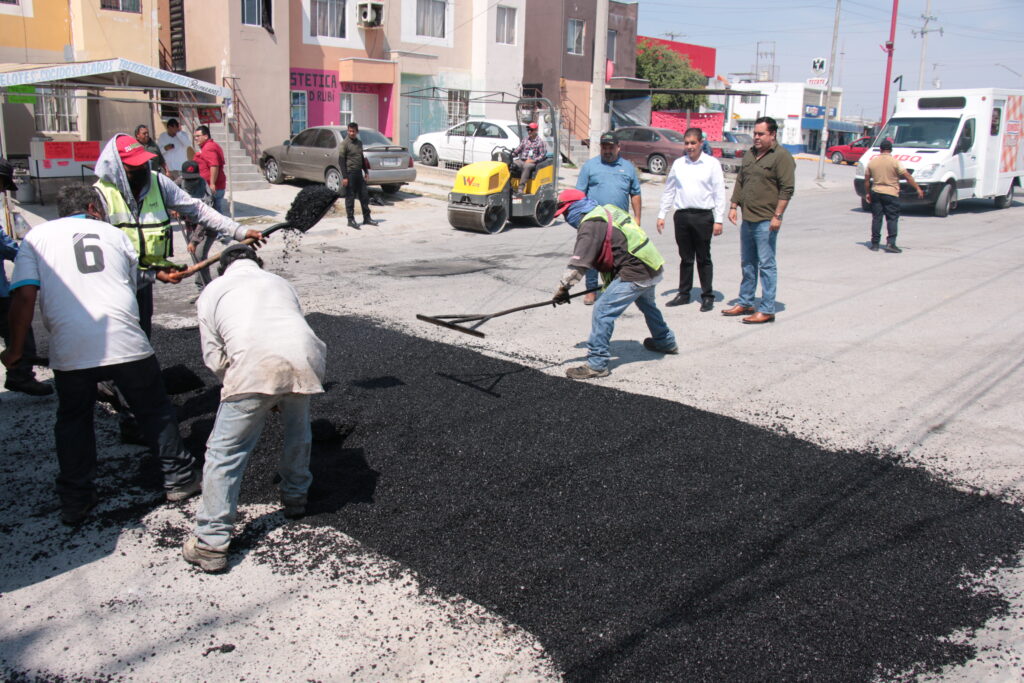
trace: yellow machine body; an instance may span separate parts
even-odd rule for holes
[[[494,194],[503,190],[511,177],[508,165],[499,161],[484,161],[466,165],[458,171],[452,191],[458,193],[477,196]]]

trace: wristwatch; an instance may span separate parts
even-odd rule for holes
[[[783,216],[782,214],[775,213],[774,216],[775,219],[782,220]]]

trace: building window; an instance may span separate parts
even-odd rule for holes
[[[127,12],[141,13],[141,0],[101,0],[100,5],[101,9],[106,9]]]
[[[500,44],[514,45],[516,36],[516,8],[498,6],[497,11],[496,34],[496,42]]]
[[[617,39],[617,31],[608,29],[606,58],[608,61],[615,62]]]
[[[448,90],[447,113],[447,125],[452,126],[468,119],[468,110],[469,92],[465,90]]]
[[[346,25],[345,16],[346,0],[311,0],[310,7],[310,36],[324,36],[338,38],[346,38]]]
[[[0,0],[0,4],[18,5],[19,4],[19,0]]]
[[[339,125],[346,126],[353,121],[353,95],[350,93],[339,93]]]
[[[242,24],[247,25],[261,26],[272,33],[272,11],[271,4],[272,0],[242,0]]]
[[[584,21],[579,19],[569,19],[567,29],[567,34],[566,47],[567,53],[575,55],[584,55]]]
[[[761,97],[757,95],[742,95],[740,99],[741,103],[746,104],[755,104],[761,101]]]
[[[421,36],[445,38],[445,14],[446,4],[445,0],[417,0],[416,9],[416,34]]]
[[[40,132],[77,132],[77,111],[73,90],[45,88],[37,87],[36,92],[37,99],[34,109],[36,130]]]
[[[294,136],[306,128],[308,119],[307,110],[307,95],[306,91],[291,91],[290,118],[291,123],[290,127],[291,135]]]

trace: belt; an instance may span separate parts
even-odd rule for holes
[[[677,209],[677,212],[690,213],[713,213],[713,209],[693,208],[684,208],[682,209]]]

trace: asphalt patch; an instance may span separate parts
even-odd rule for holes
[[[393,277],[441,277],[479,272],[495,268],[495,263],[481,259],[457,259],[445,260],[435,259],[428,261],[420,261],[392,264],[378,267],[383,273]]]
[[[466,350],[390,331],[358,318],[313,315],[309,322],[328,346],[329,392],[312,400],[318,439],[314,441],[309,513],[302,524],[334,527],[418,572],[425,584],[443,593],[464,595],[535,634],[570,680],[884,680],[967,661],[975,651],[956,637],[1007,611],[1005,599],[976,580],[992,567],[1015,563],[1024,538],[1024,513],[993,497],[957,490],[923,471],[875,453],[825,450],[804,440],[668,401],[608,389],[599,382],[575,382]],[[282,428],[272,415],[242,485],[242,502],[274,503],[279,499],[274,483]],[[162,363],[201,367],[196,331],[159,330],[153,339]],[[195,414],[210,398],[191,402],[182,429],[208,429],[213,413]],[[241,527],[236,532],[245,546],[263,541]],[[327,549],[310,547],[308,557],[331,557]]]

